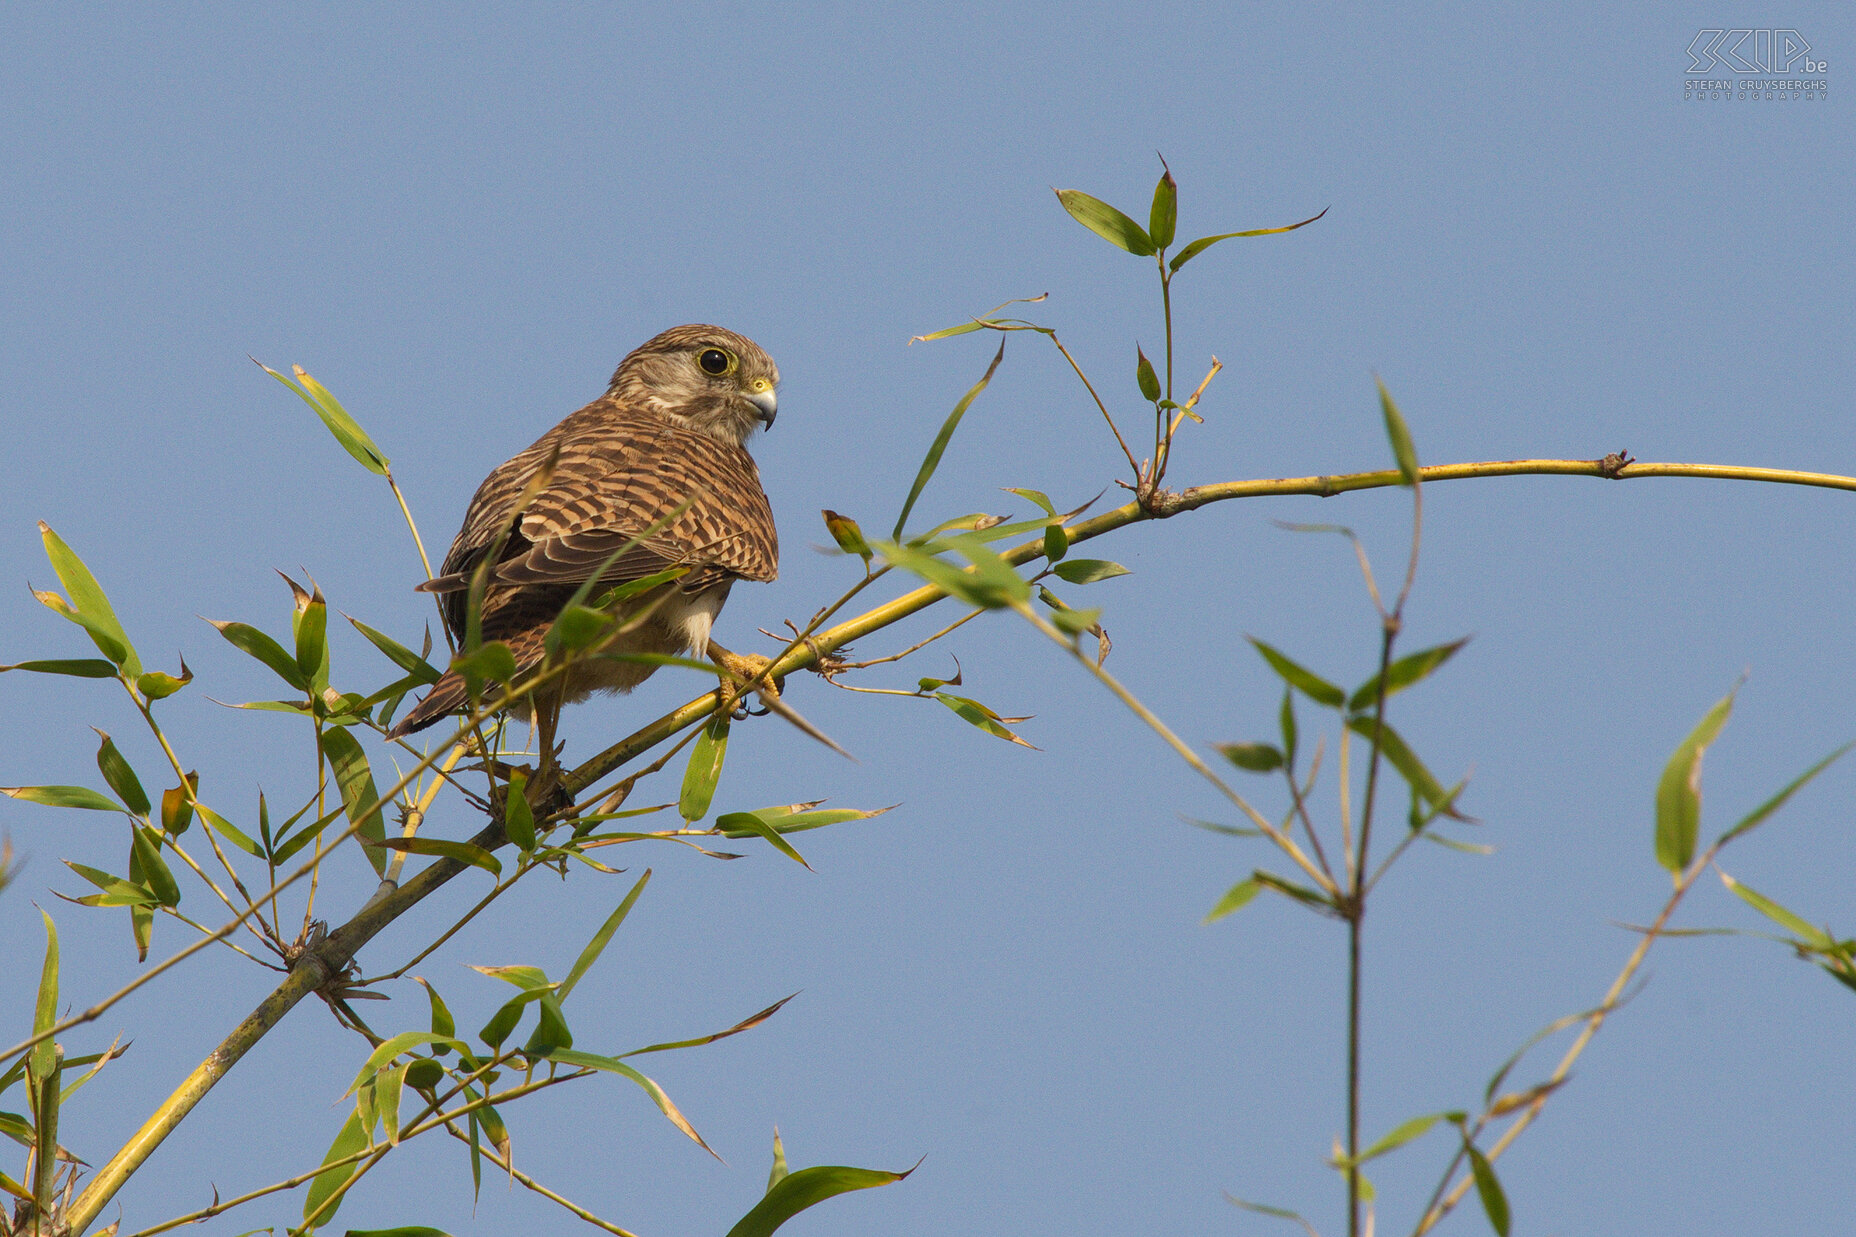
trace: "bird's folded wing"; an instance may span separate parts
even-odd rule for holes
[[[635,537],[615,530],[587,530],[531,543],[522,538],[513,555],[505,558],[489,572],[488,583],[495,585],[580,584],[598,572],[601,579],[612,585],[642,578],[681,565],[678,547],[657,537],[631,544]],[[416,587],[420,592],[449,593],[467,590],[476,567],[440,576]],[[603,572],[599,569],[609,558],[613,560]]]

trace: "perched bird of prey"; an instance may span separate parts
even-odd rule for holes
[[[684,575],[621,604],[619,628],[633,627],[604,648],[606,653],[706,654],[711,626],[736,580],[772,581],[777,573],[777,530],[753,460],[743,446],[752,430],[775,421],[778,372],[773,360],[752,340],[713,325],[684,325],[663,332],[628,355],[615,371],[606,394],[579,410],[490,474],[478,489],[438,576],[419,588],[442,595],[445,623],[463,641],[471,576],[492,550],[481,611],[482,639],[507,642],[521,677],[542,666],[546,633],[576,590],[622,549],[600,576],[598,591],[680,567]],[[593,656],[573,666],[559,686],[537,689],[539,703],[578,701],[597,691],[628,691],[654,672],[651,664]],[[449,670],[389,735],[397,738],[469,707],[464,678]]]

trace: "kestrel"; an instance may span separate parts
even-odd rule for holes
[[[569,670],[557,692],[564,704],[600,691],[628,691],[653,673],[654,665],[602,655],[707,653],[712,623],[736,580],[772,581],[777,575],[778,546],[773,516],[745,441],[755,427],[775,422],[778,371],[772,359],[752,340],[713,325],[685,325],[666,330],[628,355],[615,370],[606,394],[579,410],[491,473],[478,488],[438,576],[418,588],[443,595],[444,620],[458,640],[464,639],[469,582],[487,553],[498,550],[486,579],[481,622],[482,639],[507,642],[521,677],[543,665],[545,635],[575,591],[629,541],[638,540],[599,575],[601,589],[682,567],[684,575],[621,604],[619,627],[637,626]],[[469,707],[463,676],[448,670],[389,736],[400,737]],[[552,457],[554,470],[523,504],[524,493]],[[556,688],[537,691],[543,701],[556,699]],[[688,508],[651,531],[686,502]]]

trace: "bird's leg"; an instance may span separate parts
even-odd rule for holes
[[[749,690],[749,685],[764,706],[806,734],[847,758],[851,758],[847,751],[784,702],[780,694],[784,679],[766,673],[772,659],[758,656],[734,654],[710,640],[706,653],[742,691]],[[721,694],[724,700],[729,693],[724,689]]]
[[[772,659],[756,655],[735,654],[710,640],[707,649],[708,656],[730,676],[742,691],[752,690],[764,697],[769,694],[778,699],[784,684],[783,676],[776,678],[764,673],[772,663]]]
[[[571,801],[562,794],[557,784],[560,772],[556,735],[565,692],[565,685],[558,681],[536,693],[533,702],[533,715],[540,747],[532,791],[534,805],[543,812],[552,811],[570,805]]]
[[[537,778],[546,776],[553,770],[555,763],[554,741],[561,705],[558,683],[540,692],[533,701],[533,711],[540,747],[537,763]]]

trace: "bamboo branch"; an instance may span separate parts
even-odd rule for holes
[[[224,1074],[304,997],[329,983],[376,933],[470,866],[458,860],[439,857],[405,884],[377,896],[303,961],[186,1079],[97,1174],[66,1216],[71,1234],[81,1234],[134,1173]],[[1433,466],[1419,470],[1423,482],[1517,475],[1565,475],[1627,480],[1642,477],[1684,477],[1803,485],[1856,491],[1856,477],[1777,469],[1682,463],[1635,463],[1620,455],[1597,460],[1512,460]],[[1324,496],[1398,485],[1403,480],[1396,469],[1363,473],[1216,483],[1151,497],[1148,510],[1133,502],[1067,528],[1069,543],[1089,540],[1125,526],[1232,499],[1297,494]],[[925,609],[946,597],[940,589],[927,584],[816,635],[771,663],[761,674],[772,679],[815,665],[820,656]],[[565,777],[563,785],[570,797],[685,727],[710,717],[727,692],[719,686],[660,718],[588,760]],[[479,831],[470,844],[492,851],[506,842],[500,820]],[[1002,556],[1017,566],[1043,556],[1041,539],[1014,547]],[[434,753],[380,800],[389,802],[411,778],[438,761]],[[217,933],[171,959],[170,964],[221,935]],[[229,932],[253,912],[247,910],[222,931]],[[491,709],[486,706],[466,721],[466,727]],[[89,1020],[82,1014],[63,1025]],[[276,896],[280,885],[256,905]]]

